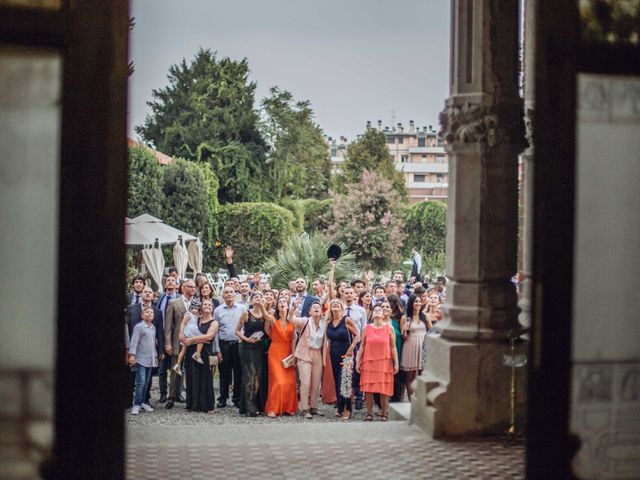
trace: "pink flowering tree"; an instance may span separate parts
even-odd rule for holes
[[[346,194],[336,195],[333,210],[334,222],[329,226],[328,233],[332,239],[343,242],[355,256],[356,262],[364,268],[379,271],[390,268],[399,261],[404,239],[404,219],[401,197],[393,187],[391,181],[372,171],[364,170],[360,182],[345,185]]]

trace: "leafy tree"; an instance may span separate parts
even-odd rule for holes
[[[213,203],[211,197],[215,186],[212,182],[211,172],[206,172],[204,168],[196,163],[181,159],[177,159],[163,168],[163,186],[164,198],[162,219],[166,223],[193,235],[197,235],[202,231],[204,243],[210,243],[213,236],[214,214],[212,210]]]
[[[383,270],[398,262],[404,238],[403,228],[404,222],[400,196],[390,181],[378,173],[364,169],[360,182],[346,185],[348,193],[337,195],[333,206],[334,221],[328,229],[328,234],[342,242],[354,253],[357,263],[366,269]]]
[[[411,248],[416,247],[423,255],[427,255],[439,253],[444,253],[446,240],[446,213],[447,209],[444,203],[432,201],[425,201],[414,204],[406,210],[405,223],[405,231],[407,235],[404,254],[409,255]]]
[[[143,125],[136,127],[135,131],[147,142],[169,155],[194,160],[208,161],[216,175],[221,181],[219,198],[220,202],[246,200],[260,191],[251,184],[261,184],[260,180],[265,174],[266,145],[258,129],[258,115],[254,107],[254,101],[256,84],[248,81],[249,68],[247,60],[235,61],[226,57],[218,60],[214,51],[200,49],[190,63],[183,59],[181,63],[170,67],[167,87],[152,91],[152,101],[147,102],[153,112],[146,117]]]
[[[304,209],[304,215],[303,230],[309,234],[316,232],[325,234],[329,226],[333,221],[333,214],[332,210],[334,199],[332,198],[328,198],[323,200],[311,199],[306,199],[302,201]]]
[[[273,86],[270,90],[270,95],[261,102],[263,110],[262,131],[270,146],[269,159],[269,170],[272,180],[275,197],[306,198],[310,197],[319,198],[327,197],[331,171],[331,162],[321,128],[314,122],[314,114],[309,101],[295,101],[291,93]]]
[[[232,244],[234,251],[234,263],[241,269],[257,269],[267,256],[273,255],[284,243],[287,237],[293,233],[293,214],[284,208],[272,203],[255,202],[257,203],[238,203],[221,205],[217,217],[217,222],[219,230],[219,240],[222,245]]]
[[[162,172],[158,161],[151,151],[142,145],[129,147],[129,185],[128,208],[128,216],[132,218],[145,213],[158,217],[162,215],[162,206],[163,194],[161,186],[162,182]]]
[[[377,130],[369,128],[366,132],[348,145],[347,152],[343,166],[344,173],[336,178],[336,189],[345,194],[346,183],[358,183],[361,179],[365,170],[377,173],[384,178],[389,180],[402,199],[406,199],[407,197],[404,175],[395,169],[393,158],[388,149],[385,135]]]
[[[204,143],[199,146],[196,152],[197,162],[209,164],[219,180],[218,199],[219,203],[250,202],[273,200],[274,196],[268,176],[265,172],[266,165],[253,161],[258,156],[263,156],[263,152],[256,150],[255,146],[247,145],[235,141],[226,145],[217,147]]]
[[[328,278],[329,264],[327,256],[327,249],[332,242],[316,234],[304,234],[290,236],[276,255],[267,259],[264,263],[262,269],[271,274],[271,285],[277,288],[287,288],[288,281],[301,277],[306,279],[308,285],[317,278]],[[336,282],[349,280],[353,278],[358,270],[353,254],[346,251],[345,245],[341,245],[344,251],[341,257],[335,261],[334,278]]]

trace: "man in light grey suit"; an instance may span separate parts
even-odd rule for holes
[[[196,290],[195,283],[192,279],[187,279],[182,286],[182,295],[169,303],[165,318],[165,350],[166,354],[171,356],[170,386],[168,400],[166,404],[167,409],[173,408],[175,402],[178,398],[179,383],[182,381],[173,368],[177,363],[180,346],[179,338],[180,328],[183,318],[188,309]]]

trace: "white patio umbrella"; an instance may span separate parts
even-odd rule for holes
[[[202,271],[202,264],[203,254],[202,243],[199,235],[195,241],[191,241],[188,245],[188,263],[194,274],[198,273]]]
[[[158,286],[158,291],[162,293],[162,277],[165,264],[165,260],[158,241],[153,247],[149,246],[142,249],[142,253],[144,262],[152,277]]]
[[[174,244],[180,235],[185,242],[197,239],[196,237],[164,223],[159,219],[148,214],[143,214],[132,219],[125,219],[125,245],[148,245],[153,244],[156,239],[158,240],[160,245]]]
[[[188,263],[188,254],[187,249],[183,243],[183,238],[179,236],[177,241],[174,246],[173,251],[174,264],[178,272],[179,278],[184,279]]]

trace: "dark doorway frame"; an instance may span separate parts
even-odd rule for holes
[[[126,144],[128,1],[69,0],[60,2],[60,8],[0,6],[0,44],[21,47],[40,47],[56,49],[61,53],[63,69],[60,175],[58,274],[54,442],[52,457],[43,464],[43,477],[49,479],[124,479],[124,446],[125,436],[122,399],[113,392],[125,391],[127,384],[124,356],[123,293],[125,282],[124,243],[124,223],[127,201],[127,155]]]
[[[526,477],[531,479],[572,478],[571,463],[579,448],[579,440],[570,434],[572,351],[572,325],[576,175],[576,144],[577,74],[584,73],[630,75],[640,75],[640,47],[620,44],[588,42],[581,39],[578,0],[535,0],[536,31],[534,141],[535,154],[532,319],[532,338],[529,373],[527,458]]]

